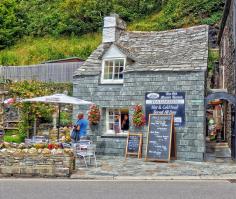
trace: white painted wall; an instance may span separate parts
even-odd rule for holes
[[[118,47],[114,45],[112,45],[106,52],[103,56],[103,59],[118,58],[125,58],[127,57],[124,53],[120,51]]]

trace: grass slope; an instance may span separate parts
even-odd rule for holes
[[[36,38],[29,37],[23,39],[14,46],[8,49],[0,51],[0,65],[8,66],[13,65],[22,65],[37,64],[48,60],[52,60],[70,57],[75,56],[85,59],[89,56],[94,49],[98,46],[101,41],[101,35],[97,33],[92,33],[94,34],[89,34],[78,37],[62,37],[56,38],[52,37]]]
[[[129,25],[129,30],[150,31],[158,31],[178,28],[187,27],[195,25],[204,24],[213,25],[218,24],[222,16],[222,12],[224,4],[224,0],[168,0],[166,4],[163,7],[161,11],[145,18],[137,21]]]

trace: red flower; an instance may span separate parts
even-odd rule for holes
[[[100,120],[100,112],[99,107],[95,105],[91,105],[90,108],[89,112],[88,113],[88,120],[89,120],[91,124],[98,124]]]
[[[144,113],[142,107],[142,105],[137,105],[134,107],[134,111],[132,120],[135,127],[141,127],[145,125],[146,123],[146,121]]]

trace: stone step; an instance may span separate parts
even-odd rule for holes
[[[228,143],[216,143],[215,146],[215,148],[229,148],[229,147]]]
[[[212,149],[221,148],[229,148],[229,146],[227,142],[218,143],[212,142],[214,143],[208,143],[206,144],[206,148],[214,148]]]

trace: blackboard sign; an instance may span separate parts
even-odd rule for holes
[[[175,127],[183,127],[185,124],[185,92],[147,92],[145,96],[145,102],[146,118],[148,118],[150,113],[151,114],[174,114],[174,121]]]
[[[169,115],[151,114],[149,115],[148,130],[147,146],[146,151],[146,160],[161,161],[167,161],[167,163],[170,159],[171,151],[172,136],[173,124],[173,114]]]
[[[126,148],[126,158],[128,154],[133,155],[138,155],[138,158],[141,158],[141,152],[142,138],[142,134],[134,133],[128,133]]]

